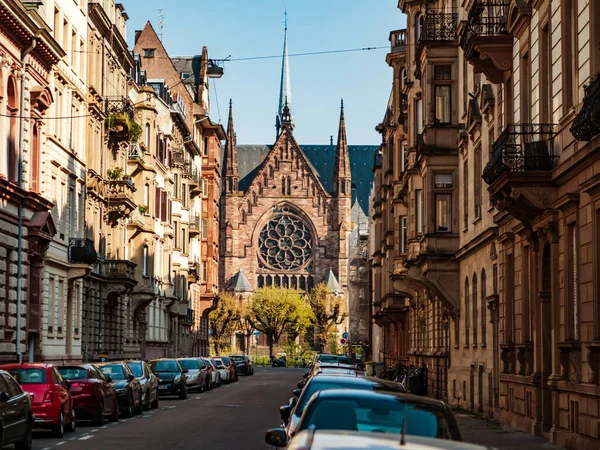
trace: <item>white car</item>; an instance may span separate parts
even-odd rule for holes
[[[220,378],[222,382],[228,383],[231,381],[230,378],[230,372],[228,368],[223,362],[221,358],[211,358],[214,363],[220,375]]]
[[[220,373],[215,364],[215,363],[212,358],[205,358],[203,359],[207,362],[206,363],[211,365],[213,369],[211,375],[211,381],[210,379],[211,388],[215,388],[221,385],[221,380]]]

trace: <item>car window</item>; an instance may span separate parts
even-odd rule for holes
[[[299,399],[295,412],[296,415],[300,416],[303,412],[306,405],[315,392],[322,390],[339,389],[349,389],[370,390],[374,389],[370,383],[362,384],[353,383],[347,380],[355,380],[355,378],[350,378],[344,379],[344,377],[323,380],[319,377],[315,377],[306,385]]]
[[[199,359],[198,361],[201,367],[204,368],[206,367],[206,364],[203,359]]]
[[[142,363],[140,362],[129,362],[131,363],[127,363],[127,364],[129,368],[133,373],[136,377],[142,377],[143,375],[143,370]]]
[[[58,369],[58,370],[64,379],[69,380],[81,380],[89,378],[89,371],[84,368],[62,367]]]
[[[95,367],[92,369],[95,375],[95,378],[97,378],[101,380],[106,381],[106,377],[104,375],[98,368]]]
[[[7,388],[7,392],[6,393],[12,398],[17,396],[21,394],[22,390],[18,384],[12,379],[12,377],[6,375],[2,375],[2,378],[4,378],[6,383]]]
[[[181,372],[180,365],[174,360],[158,360],[151,363],[152,370],[156,372]]]
[[[199,366],[197,361],[193,359],[189,360],[180,360],[178,361],[183,369],[192,370],[199,370]]]
[[[9,388],[7,380],[4,376],[0,376],[0,393],[3,393],[8,395],[11,396],[9,390]]]
[[[325,399],[312,403],[304,415],[300,429],[306,429],[313,425],[315,429],[334,430],[341,430],[400,434],[405,424],[406,434],[443,439],[451,439],[448,424],[443,415],[397,398],[384,399],[380,398],[370,398],[368,399]]]
[[[57,385],[62,385],[64,384],[64,380],[62,376],[58,370],[54,367],[51,370],[53,382]]]
[[[47,384],[46,369],[30,368],[17,368],[7,370],[15,379],[20,385],[27,384]]]
[[[102,373],[106,376],[110,376],[114,380],[126,380],[126,375],[124,369],[121,365],[108,365],[106,366],[101,366],[100,369]]]

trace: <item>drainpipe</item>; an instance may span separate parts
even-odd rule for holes
[[[21,351],[21,313],[22,291],[22,268],[23,262],[22,258],[23,240],[23,201],[21,200],[18,207],[17,268],[17,280],[16,311],[17,317],[16,321],[15,346],[19,364],[23,363],[23,355]],[[33,51],[37,43],[37,36],[32,38],[30,46],[22,52],[21,61],[22,66],[21,73],[21,81],[20,104],[19,115],[20,113],[20,125],[18,163],[18,185],[21,190],[23,187],[23,149],[24,141],[25,119],[24,113],[25,103],[25,77],[27,66],[27,56]]]

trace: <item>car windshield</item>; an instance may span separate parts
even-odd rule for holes
[[[215,360],[213,361],[217,368],[219,368],[223,366],[223,362],[220,360]]]
[[[229,359],[227,357],[223,357],[222,360],[225,365],[229,365],[230,363]]]
[[[131,362],[126,364],[128,364],[128,366],[136,377],[141,377],[143,376],[143,372],[142,363],[140,362]]]
[[[62,367],[57,368],[65,380],[81,380],[89,378],[88,372],[85,368]]]
[[[318,359],[319,363],[332,363],[347,364],[351,365],[354,364],[351,358],[347,357],[332,355],[320,355]]]
[[[243,356],[231,356],[231,360],[232,359],[237,362],[245,362],[245,360]]]
[[[337,377],[332,379],[323,380],[319,377],[315,377],[305,387],[298,401],[295,414],[299,416],[302,414],[306,405],[314,393],[321,390],[342,389],[373,390],[373,383],[356,383],[349,380],[356,380],[356,378]]]
[[[7,370],[15,379],[18,383],[22,385],[27,384],[47,384],[46,369],[24,368],[19,368],[17,369],[11,369]]]
[[[195,360],[179,360],[180,365],[183,369],[192,370],[199,370],[198,362]]]
[[[158,360],[160,361],[155,361],[151,363],[152,370],[155,372],[179,372],[181,371],[179,366],[175,360]]]
[[[323,399],[311,404],[304,415],[300,429],[306,429],[313,426],[318,430],[344,430],[366,432],[376,432],[400,434],[405,424],[406,434],[443,439],[451,439],[448,423],[441,414],[437,414],[425,407],[408,402],[398,398],[381,396],[377,398],[361,399]]]
[[[110,376],[114,380],[126,380],[125,372],[122,366],[118,365],[108,365],[106,366],[101,366],[100,369],[102,373],[106,376]]]

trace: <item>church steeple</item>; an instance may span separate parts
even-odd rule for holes
[[[279,101],[278,110],[276,118],[276,125],[277,134],[276,138],[278,138],[283,124],[283,120],[284,110],[287,105],[291,126],[293,130],[293,121],[291,97],[291,90],[289,66],[287,38],[287,32],[288,28],[287,23],[287,11],[285,11],[284,38],[282,65],[280,85]]]
[[[239,179],[238,166],[236,142],[236,137],[234,127],[232,109],[232,101],[230,98],[229,109],[229,114],[227,130],[227,136],[225,150],[224,166],[225,182],[225,193],[234,193],[238,192],[238,185]]]
[[[342,98],[341,103],[341,107],[339,128],[334,171],[334,178],[335,194],[344,196],[345,195],[351,195],[350,183],[351,185],[351,176],[349,155],[347,142],[343,100]]]

